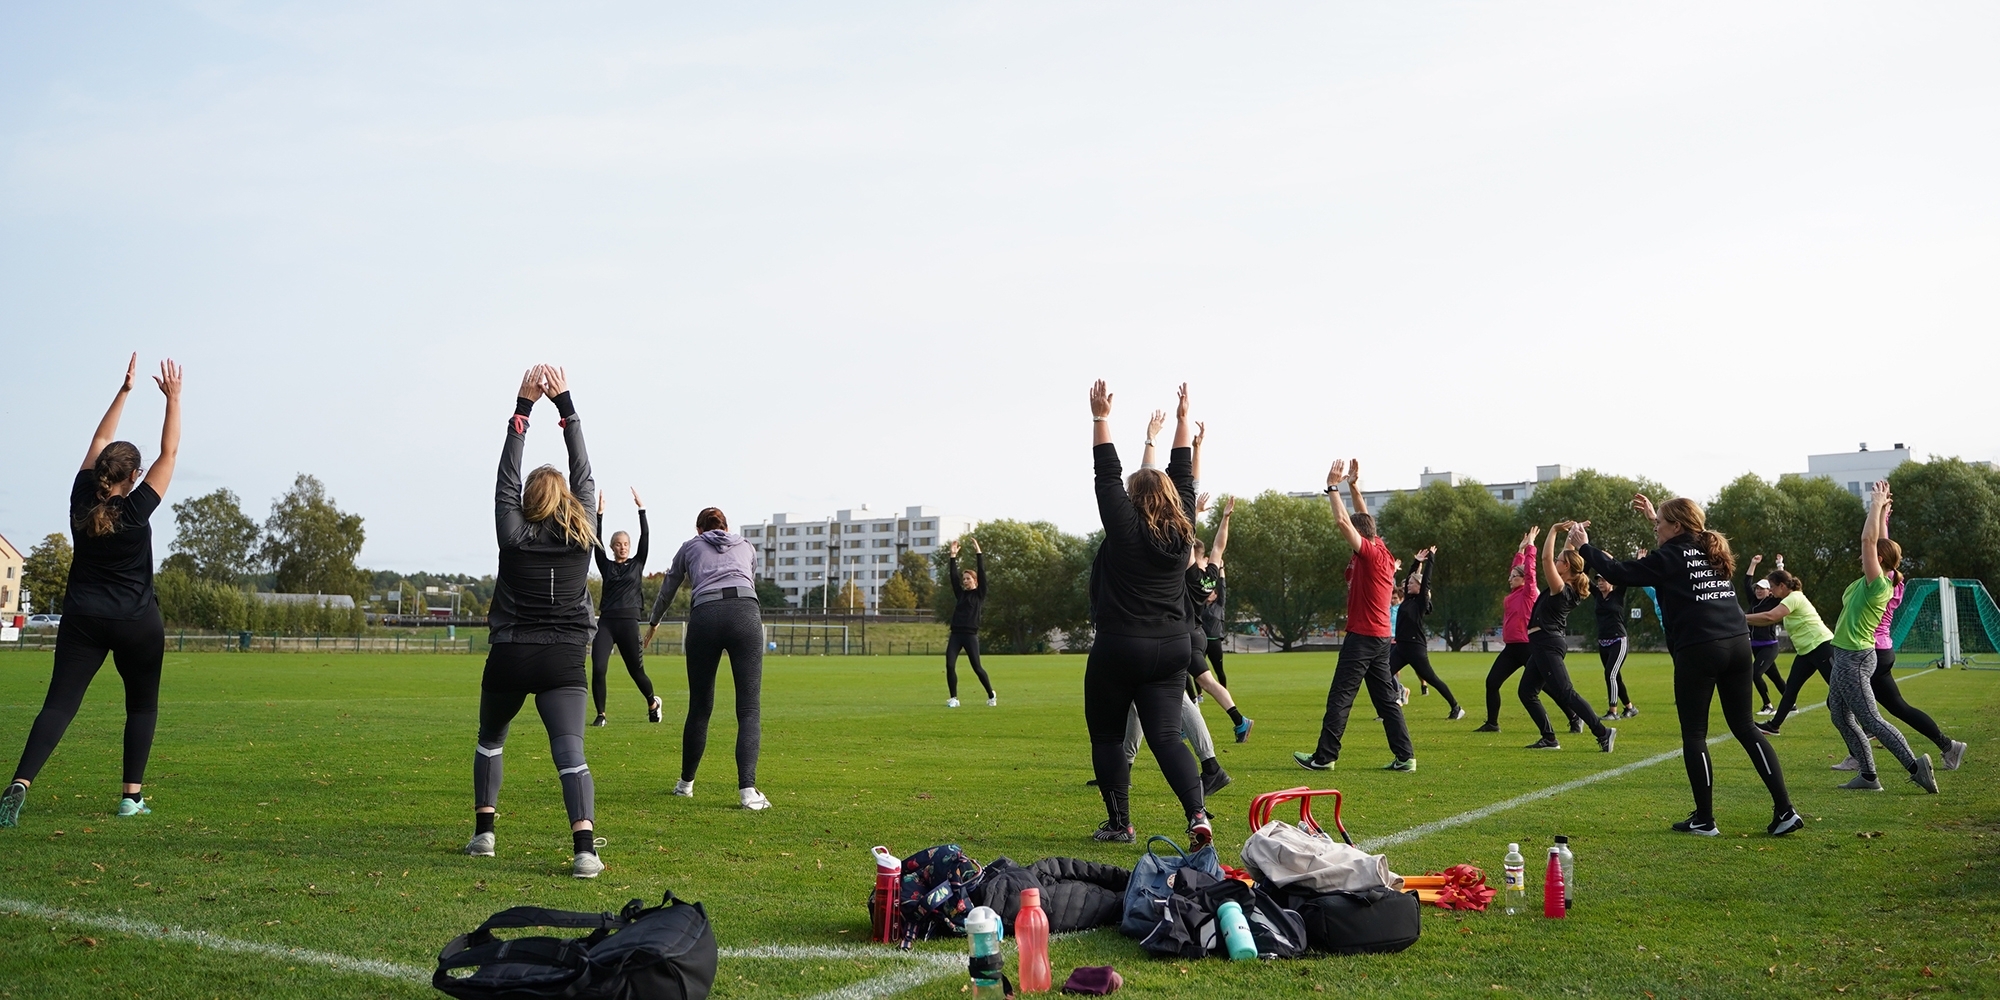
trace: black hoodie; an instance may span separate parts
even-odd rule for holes
[[[1190,632],[1192,625],[1185,572],[1191,543],[1182,539],[1158,539],[1148,531],[1126,491],[1121,464],[1113,443],[1094,445],[1095,490],[1105,535],[1093,561],[1089,586],[1092,622],[1099,632],[1142,637],[1165,638]],[[1178,492],[1184,512],[1192,522],[1196,497],[1191,448],[1172,448],[1166,472]]]
[[[496,529],[499,546],[499,571],[489,613],[490,643],[586,644],[594,627],[587,581],[592,549],[569,543],[555,520],[528,522],[522,511],[523,479],[520,466],[532,402],[521,398],[509,423],[496,484]],[[597,497],[580,424],[567,392],[556,398],[569,459],[569,484],[589,515],[595,515]]]
[[[988,593],[987,580],[983,566],[983,553],[975,553],[975,559],[977,586],[970,590],[964,589],[956,556],[948,558],[950,583],[954,594],[955,601],[948,631],[966,633],[976,633],[979,629],[980,615]]]
[[[1662,544],[1639,560],[1619,562],[1589,543],[1579,549],[1589,568],[1618,586],[1654,587],[1663,619],[1663,626],[1671,652],[1697,644],[1748,635],[1750,628],[1727,574],[1718,567],[1713,567],[1691,533],[1682,533]]]
[[[649,528],[645,509],[641,508],[638,512],[641,534],[632,556],[622,564],[608,553],[608,541],[604,538],[601,509],[597,517],[599,545],[593,554],[603,583],[599,617],[638,619],[641,611],[641,587],[649,550]]]

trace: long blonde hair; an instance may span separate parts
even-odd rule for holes
[[[592,519],[581,500],[571,491],[562,472],[552,465],[543,465],[527,476],[523,494],[523,516],[532,523],[554,519],[561,529],[566,543],[582,549],[589,549],[596,544],[595,528]]]
[[[1142,522],[1154,540],[1164,543],[1177,543],[1191,546],[1196,537],[1193,526],[1182,507],[1180,495],[1169,478],[1160,470],[1142,468],[1130,476],[1127,483],[1128,494]]]

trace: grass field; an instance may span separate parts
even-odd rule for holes
[[[902,987],[910,997],[959,996],[961,975],[864,947],[871,843],[906,851],[956,841],[980,861],[1065,854],[1130,865],[1138,850],[1088,839],[1100,817],[1079,706],[1082,657],[988,658],[1002,706],[945,710],[939,665],[914,657],[767,660],[761,784],[777,807],[758,815],[734,807],[730,697],[725,687],[695,800],[671,798],[685,688],[676,660],[654,660],[670,721],[650,727],[622,671],[614,671],[613,725],[587,735],[607,872],[593,883],[565,877],[569,841],[540,723],[525,714],[514,730],[495,859],[459,855],[470,830],[470,760],[480,658],[462,656],[186,654],[169,656],[147,818],[115,818],[120,686],[108,664],[66,741],[34,787],[20,828],[0,831],[0,997],[421,997],[438,947],[494,911],[523,902],[595,911],[670,889],[707,905],[725,953],[715,996],[732,998],[854,996]],[[1665,829],[1689,809],[1682,765],[1674,758],[1388,847],[1392,867],[1409,874],[1469,861],[1496,875],[1507,841],[1521,841],[1534,885],[1551,835],[1569,834],[1579,859],[1579,906],[1568,921],[1426,911],[1424,939],[1403,954],[1254,964],[1154,962],[1110,929],[1057,941],[1056,966],[1115,963],[1136,995],[1228,998],[1275,995],[1737,997],[2000,995],[2000,673],[1902,671],[1910,698],[1973,747],[1962,770],[1939,773],[1944,794],[1929,797],[1891,773],[1884,794],[1838,793],[1829,765],[1844,754],[1822,710],[1799,715],[1776,742],[1808,829],[1787,839],[1765,837],[1769,799],[1733,742],[1715,747],[1721,838],[1698,840]],[[1643,714],[1621,725],[1618,753],[1603,756],[1582,736],[1561,753],[1525,753],[1530,726],[1510,690],[1499,735],[1476,735],[1485,656],[1438,657],[1474,717],[1451,724],[1437,694],[1410,705],[1420,771],[1388,774],[1380,727],[1358,708],[1341,770],[1311,778],[1346,791],[1348,826],[1363,843],[1678,748],[1665,657],[1635,656],[1627,674]],[[1234,862],[1252,793],[1304,783],[1288,752],[1312,746],[1333,657],[1304,654],[1234,657],[1231,686],[1257,724],[1251,743],[1229,744],[1225,717],[1208,707],[1235,783],[1212,800],[1225,859]],[[0,753],[15,754],[46,688],[46,653],[0,657]],[[1149,757],[1141,755],[1132,798],[1140,831],[1179,835],[1182,820]],[[1601,693],[1593,660],[1578,660],[1582,691]],[[245,953],[254,947],[314,950],[322,956]],[[346,958],[389,963],[364,972]]]

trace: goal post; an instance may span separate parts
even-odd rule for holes
[[[1909,581],[1892,630],[1893,647],[1901,653],[1931,655],[1921,665],[1978,669],[2000,669],[2000,610],[1981,581],[1949,578],[1922,578]],[[1916,659],[1907,660],[1912,667],[1921,664]]]

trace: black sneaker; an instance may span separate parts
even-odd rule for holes
[[[1187,830],[1191,848],[1198,849],[1211,843],[1213,838],[1212,824],[1208,815],[1205,811],[1199,811],[1189,821]]]
[[[663,716],[663,700],[657,695],[651,699],[648,708],[648,723],[659,724]]]
[[[1317,771],[1325,771],[1334,769],[1335,762],[1318,760],[1314,755],[1303,752],[1294,752],[1293,757],[1298,766],[1308,770]]]
[[[1638,717],[1639,712],[1635,706],[1627,705],[1620,716],[1627,719]]]
[[[1573,718],[1569,720],[1569,732],[1572,734],[1580,734],[1584,731],[1585,725],[1581,718]]]
[[[1783,836],[1797,831],[1803,828],[1804,822],[1796,810],[1788,808],[1785,813],[1773,821],[1767,828],[1767,832],[1773,836]]]
[[[1561,746],[1557,739],[1553,737],[1544,737],[1533,743],[1528,745],[1523,749],[1534,750],[1560,750]]]
[[[1205,797],[1213,795],[1231,783],[1232,779],[1226,771],[1219,768],[1215,771],[1202,776],[1202,785]]]
[[[1598,743],[1602,752],[1608,753],[1613,751],[1618,730],[1615,728],[1607,728],[1604,736],[1598,738]]]
[[[1780,728],[1772,722],[1759,722],[1754,724],[1758,730],[1768,736],[1777,736],[1781,735]]]
[[[1686,819],[1672,824],[1672,831],[1707,837],[1714,837],[1719,836],[1719,830],[1713,818],[1704,819],[1692,814]]]
[[[1130,824],[1121,826],[1108,819],[1099,826],[1093,834],[1093,839],[1098,842],[1131,843],[1136,842],[1136,831]]]
[[[1451,710],[1447,717],[1447,721],[1456,721],[1464,718],[1466,714],[1465,710],[1460,706],[1454,706]]]
[[[1496,723],[1488,722],[1473,730],[1476,733],[1500,733],[1500,728]]]
[[[594,727],[603,727],[607,725],[607,717],[604,713],[599,713],[591,724]]]

